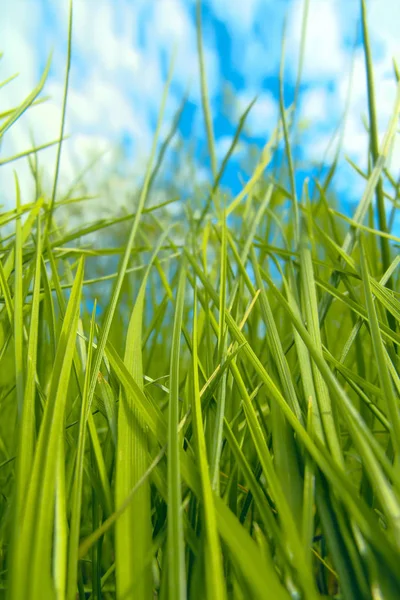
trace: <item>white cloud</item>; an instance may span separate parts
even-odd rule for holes
[[[382,55],[381,60],[392,73],[391,64],[392,57],[396,57],[398,62],[400,58],[400,40],[399,35],[400,13],[400,4],[395,0],[384,0],[380,2],[376,0],[368,3],[368,20],[372,35],[375,41],[380,44]]]
[[[224,60],[230,63],[230,69],[244,79],[246,86],[260,88],[265,77],[275,74],[279,65],[281,38],[284,16],[288,4],[287,0],[250,0],[243,2],[236,0],[209,0],[209,5],[214,15],[224,24],[231,39],[231,48],[230,55],[225,55]]]
[[[277,123],[278,117],[278,103],[271,92],[266,91],[260,94],[250,111],[246,120],[246,124],[252,135],[259,137],[266,137],[273,130]],[[243,113],[255,96],[248,91],[239,94],[238,101],[236,119]]]
[[[0,90],[2,110],[7,110],[13,107],[33,90],[32,89],[37,82],[38,67],[37,54],[32,48],[31,44],[33,36],[33,30],[36,20],[33,15],[32,22],[22,13],[20,17],[13,2],[11,9],[6,11],[2,10],[2,17],[0,23],[0,52],[5,53],[0,61],[0,83],[13,75],[18,74],[17,78]],[[16,28],[15,23],[18,18],[21,18],[21,28]]]
[[[174,84],[179,84],[181,91],[185,91],[190,83],[190,93],[189,98],[197,104],[200,100],[200,95],[197,48],[195,21],[188,10],[188,4],[180,0],[166,0],[153,5],[153,12],[147,22],[146,33],[148,40],[148,46],[152,44],[159,54],[171,60],[172,54],[176,50],[173,79]],[[210,37],[203,29],[203,46],[208,90],[208,94],[212,100],[219,88],[220,80],[218,56]]]
[[[211,7],[217,18],[225,23],[236,33],[248,34],[254,27],[257,15],[258,14],[263,3],[259,0],[247,0],[245,3],[238,0],[210,0]]]
[[[63,147],[60,182],[71,176],[73,166],[71,155],[78,157],[81,164],[98,146],[99,140],[112,146],[128,136],[132,139],[137,163],[139,157],[148,156],[165,82],[165,62],[176,43],[177,57],[173,80],[174,84],[166,108],[164,132],[168,128],[181,96],[190,79],[195,79],[190,99],[199,104],[195,26],[189,12],[190,7],[184,0],[166,0],[150,3],[144,0],[111,2],[101,0],[97,3],[75,0],[73,16],[73,47],[65,133],[73,136]],[[59,132],[65,69],[68,16],[68,1],[61,1],[52,7],[52,13],[44,11],[44,6],[40,1],[33,2],[35,10],[23,10],[24,2],[20,0],[7,4],[6,15],[0,23],[0,37],[6,52],[0,64],[0,82],[17,70],[23,74],[19,79],[0,91],[3,97],[6,89],[6,108],[17,105],[33,88],[50,49],[54,45],[53,65],[43,93],[51,95],[51,102],[28,111],[7,133],[1,148],[2,159],[31,147],[29,133],[32,129],[37,145],[58,138]],[[29,195],[33,183],[25,160],[4,167],[0,171],[2,194],[8,195],[7,202],[14,202],[11,170],[17,166],[24,195]],[[207,35],[204,46],[210,97],[215,96],[219,83],[219,60]],[[54,168],[56,149],[40,152],[39,159],[49,181]]]
[[[326,121],[329,115],[328,111],[331,103],[331,95],[325,87],[320,86],[308,89],[302,94],[300,110],[302,118],[313,122],[315,121],[322,122]]]
[[[306,42],[304,56],[304,78],[308,80],[323,80],[339,76],[346,64],[348,57],[343,48],[343,30],[341,26],[339,15],[339,4],[331,0],[311,0],[308,14]],[[303,13],[303,2],[294,2],[290,15],[287,37],[287,57],[286,64],[289,73],[293,80],[297,77],[298,60],[294,60],[299,54]]]

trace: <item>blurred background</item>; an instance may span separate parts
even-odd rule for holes
[[[188,98],[162,172],[164,185],[157,201],[177,188],[181,194],[193,194],[195,187],[211,181],[200,96],[196,36],[196,0],[74,0],[73,42],[65,134],[69,136],[63,147],[59,193],[65,192],[79,173],[91,163],[91,169],[80,179],[86,190],[100,195],[95,211],[110,207],[110,197],[114,205],[125,205],[144,172],[172,53],[175,47],[177,54],[163,131],[165,136],[186,93]],[[206,72],[219,164],[226,154],[241,115],[254,96],[259,96],[249,115],[241,140],[221,183],[234,194],[238,192],[276,124],[279,113],[279,72],[284,21],[286,25],[284,86],[285,106],[293,102],[298,74],[304,3],[299,0],[202,0],[202,20]],[[346,155],[364,170],[367,166],[365,119],[367,110],[364,57],[361,45],[360,4],[357,0],[309,0],[306,39],[294,140],[298,184],[316,168],[331,163],[339,136],[333,137],[342,120],[351,87],[340,161],[332,185],[344,204],[357,202],[364,188],[363,180],[346,161]],[[0,3],[0,81],[19,75],[0,91],[1,112],[20,103],[37,83],[52,51],[52,67],[42,95],[49,99],[28,111],[5,136],[0,147],[0,160],[59,137],[67,49],[68,0],[14,0]],[[400,61],[400,3],[396,0],[368,0],[368,9],[380,130],[383,134],[393,107],[395,88],[393,57]],[[34,188],[27,158],[0,167],[0,203],[7,206],[16,203],[12,170],[18,169],[24,203],[29,201]],[[44,189],[51,184],[57,150],[53,147],[37,154]],[[393,176],[400,171],[399,136],[391,157]],[[168,209],[179,213],[179,205],[173,204]],[[86,203],[85,210],[93,210],[94,203]]]

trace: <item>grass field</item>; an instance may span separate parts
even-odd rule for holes
[[[363,23],[369,99],[369,171],[359,173],[366,186],[351,220],[328,200],[336,163],[317,182],[312,199],[306,181],[300,198],[296,192],[290,137],[292,113],[281,104],[281,117],[273,140],[268,141],[251,176],[239,196],[223,195],[218,186],[236,139],[225,161],[217,166],[204,69],[202,73],[202,101],[214,182],[199,206],[185,205],[185,219],[177,224],[162,205],[154,206],[152,192],[166,144],[156,135],[138,200],[124,222],[129,231],[118,242],[118,271],[92,276],[109,251],[101,242],[120,217],[92,221],[85,229],[70,229],[64,215],[85,198],[57,195],[58,159],[52,194],[37,193],[34,203],[23,201],[15,176],[15,207],[1,212],[0,311],[0,596],[12,599],[213,599],[398,599],[400,595],[400,396],[399,355],[400,333],[399,239],[391,229],[400,191],[385,163],[398,129],[400,106],[399,76],[396,104],[382,144],[378,141],[371,58],[365,17]],[[0,116],[0,139],[38,99],[47,73],[23,104]],[[273,183],[267,172],[278,140],[283,141],[288,178]],[[34,175],[39,151],[28,155]],[[159,117],[160,130],[168,88],[167,83]],[[86,242],[88,235],[97,237],[95,251]],[[199,59],[202,66],[201,32],[199,28]]]

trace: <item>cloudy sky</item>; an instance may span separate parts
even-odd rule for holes
[[[166,128],[190,83],[189,99],[178,134],[184,139],[195,135],[201,150],[205,141],[199,94],[194,0],[74,0],[72,62],[65,133],[70,135],[63,151],[61,173],[63,182],[72,179],[78,165],[83,165],[93,153],[123,144],[131,163],[149,152],[171,54],[176,45],[177,57],[165,119]],[[218,159],[222,160],[232,138],[241,109],[257,94],[258,100],[249,117],[250,135],[261,148],[274,128],[278,113],[278,79],[283,22],[287,14],[285,93],[288,102],[292,99],[297,73],[303,9],[303,0],[203,0],[203,30],[208,87],[213,115]],[[352,61],[354,57],[351,101],[343,143],[343,155],[335,182],[338,189],[351,206],[363,191],[363,182],[344,161],[345,154],[366,168],[366,137],[362,117],[367,115],[364,59],[361,43],[359,0],[310,0],[302,91],[299,106],[299,117],[308,128],[302,133],[301,158],[306,161],[320,160],[343,113],[348,91]],[[0,89],[0,113],[20,103],[37,83],[51,51],[53,55],[51,71],[44,91],[49,100],[29,111],[5,136],[0,147],[0,160],[31,148],[32,135],[37,145],[57,139],[59,134],[67,44],[68,0],[1,0],[0,5],[0,82],[17,73],[18,77]],[[400,2],[396,0],[369,0],[368,5],[380,132],[384,132],[393,108],[396,89],[393,71],[393,57],[400,63]],[[20,176],[24,201],[29,201],[30,179],[27,162],[25,158],[11,165],[0,166],[0,203],[14,203],[12,169],[16,168]],[[40,164],[48,174],[54,169],[55,149],[40,152]],[[236,110],[223,111],[223,92],[228,83],[235,100]],[[398,178],[400,167],[400,149],[398,143],[391,156],[392,174]],[[239,183],[234,161],[229,172],[233,189]],[[207,176],[207,164],[198,150],[199,172]]]

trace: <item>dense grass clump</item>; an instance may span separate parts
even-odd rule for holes
[[[336,162],[316,184],[312,202],[307,181],[298,199],[290,143],[291,117],[282,100],[280,121],[243,190],[236,198],[220,191],[219,183],[248,112],[244,114],[230,152],[219,168],[216,162],[202,57],[201,30],[198,26],[203,105],[213,176],[212,186],[196,205],[185,204],[185,219],[174,224],[163,204],[154,205],[151,196],[168,141],[160,145],[157,132],[141,190],[131,214],[91,222],[86,228],[70,229],[58,215],[85,197],[57,196],[58,164],[50,197],[38,192],[32,203],[21,199],[16,176],[16,207],[1,213],[0,310],[0,546],[1,598],[38,600],[87,598],[150,599],[286,599],[291,598],[396,599],[400,597],[400,385],[399,368],[400,316],[398,240],[386,224],[385,199],[397,208],[399,191],[385,165],[398,126],[400,89],[383,143],[378,145],[371,60],[364,11],[363,21],[369,100],[370,170],[363,174],[366,188],[351,220],[343,216],[328,199]],[[47,74],[23,104],[0,116],[0,139],[39,97]],[[283,144],[289,176],[278,183],[267,171],[280,140]],[[109,272],[103,258],[111,253],[119,258],[117,271]],[[112,252],[104,244],[110,229],[115,232]],[[96,248],[89,249],[86,236],[96,234]],[[159,129],[168,88],[167,84],[160,113]],[[393,183],[393,193],[386,191],[385,182]]]

